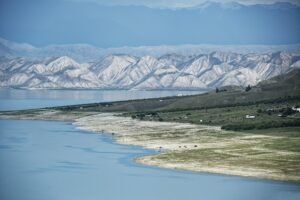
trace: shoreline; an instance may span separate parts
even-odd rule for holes
[[[158,153],[143,156],[134,159],[132,161],[145,165],[163,168],[185,170],[196,172],[200,172],[258,178],[270,180],[285,181],[299,184],[300,180],[300,173],[296,165],[288,165],[295,168],[293,173],[287,174],[282,171],[282,167],[273,165],[276,159],[281,159],[285,160],[292,159],[297,162],[300,157],[296,152],[279,151],[262,148],[261,142],[269,143],[276,140],[281,139],[281,137],[255,134],[253,135],[240,132],[226,131],[220,129],[220,127],[212,126],[173,122],[141,121],[122,116],[115,116],[119,113],[107,113],[83,112],[64,113],[60,111],[46,110],[40,109],[33,115],[27,115],[1,116],[1,118],[12,119],[48,120],[63,121],[70,122],[79,129],[96,133],[107,133],[112,135],[115,143],[139,146],[148,149],[154,150]],[[257,162],[263,165],[255,165]]]
[[[188,132],[192,132],[196,129],[202,129],[202,131],[210,131],[213,133],[218,132],[218,134],[232,134],[232,132],[220,130],[220,127],[213,127],[202,125],[197,125],[172,122],[161,122],[139,121],[131,119],[128,117],[115,116],[115,113],[102,113],[77,119],[73,124],[80,129],[99,133],[109,133],[113,135],[115,141],[120,144],[140,146],[147,149],[156,150],[156,154],[147,155],[133,159],[136,162],[145,165],[171,169],[175,169],[186,170],[196,172],[204,172],[208,173],[232,175],[236,176],[253,177],[260,179],[283,181],[298,183],[300,182],[300,176],[295,176],[285,175],[274,169],[262,168],[257,167],[257,168],[232,165],[218,165],[217,161],[215,166],[211,166],[212,162],[202,165],[197,162],[185,162],[181,160],[164,160],[160,159],[160,156],[172,153],[214,148],[218,145],[218,148],[228,147],[232,142],[240,144],[245,144],[245,142],[240,138],[229,139],[221,142],[205,142],[200,146],[198,142],[192,141],[185,141],[180,140],[174,141],[167,140],[162,138],[151,141],[152,139],[158,137],[154,134],[165,134],[161,132],[167,131],[170,135],[170,131],[177,130],[181,128]],[[269,136],[260,135],[250,136],[245,134],[242,136],[235,136],[238,137],[243,137],[247,139],[256,140],[260,138],[269,138]],[[283,155],[290,153],[284,152],[272,152],[276,154],[280,153]],[[152,134],[154,138],[149,138],[147,134]],[[108,123],[108,121],[114,121],[114,123]],[[135,126],[137,123],[142,125]],[[169,126],[168,130],[164,129]],[[156,133],[152,130],[156,129]],[[234,133],[238,135],[240,133]]]
[[[218,167],[212,168],[213,167],[207,168],[206,168],[192,167],[194,166],[188,167],[184,165],[180,166],[180,165],[177,166],[172,164],[158,163],[152,162],[146,158],[148,156],[142,156],[144,157],[139,157],[133,160],[137,163],[148,166],[161,168],[165,169],[176,170],[192,172],[197,173],[205,173],[217,175],[223,175],[232,176],[243,177],[254,178],[259,180],[287,182],[289,183],[300,184],[300,181],[296,180],[288,180],[283,178],[279,178],[271,176],[266,176],[262,173],[258,173],[254,175],[255,171],[254,169],[251,173],[243,171],[245,169],[237,170],[238,169],[233,170],[229,168],[222,168]]]

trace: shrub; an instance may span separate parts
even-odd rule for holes
[[[246,93],[247,92],[251,90],[251,86],[249,84],[245,89]]]
[[[257,113],[262,113],[262,109],[257,109]]]
[[[297,112],[292,109],[293,108],[288,107],[285,109],[284,110],[282,114],[285,115],[290,115],[295,113]]]
[[[286,127],[300,126],[300,120],[292,120],[290,121],[285,121],[281,122],[277,121],[270,121],[262,122],[254,124],[245,123],[243,124],[234,123],[228,124],[222,126],[221,129],[228,130],[238,131],[242,130],[261,129],[273,128]]]

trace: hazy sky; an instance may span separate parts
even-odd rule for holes
[[[67,0],[70,1],[83,1],[88,2],[86,1],[96,2],[102,5],[138,5],[157,8],[183,8],[196,6],[200,4],[202,4],[209,1],[210,0]],[[227,3],[230,2],[237,2],[243,4],[249,5],[254,4],[270,4],[278,2],[287,2],[299,5],[300,4],[300,0],[235,0],[237,1],[231,0],[213,0],[213,2]]]
[[[201,4],[204,0],[77,0],[0,0],[0,37],[17,42],[26,42],[38,46],[42,46],[54,44],[63,44],[86,43],[101,47],[139,46],[152,45],[208,44],[283,44],[300,43],[300,7],[292,7],[288,6],[268,8],[264,6],[254,6],[255,2],[263,2],[259,1],[239,0],[253,6],[245,6],[238,9],[219,6],[214,4],[204,10],[198,9],[172,9],[174,8],[191,7]],[[262,0],[267,3],[275,2],[275,0]]]

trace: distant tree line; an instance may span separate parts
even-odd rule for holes
[[[234,123],[228,124],[221,126],[221,129],[228,130],[238,131],[242,130],[261,129],[274,128],[287,127],[291,127],[300,126],[300,120],[291,120],[287,121],[269,121],[254,123]]]

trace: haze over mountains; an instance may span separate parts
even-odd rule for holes
[[[178,54],[186,56],[210,53],[216,51],[234,52],[241,53],[269,53],[281,51],[292,53],[300,53],[300,44],[282,45],[210,45],[206,44],[184,45],[167,45],[151,46],[129,47],[105,48],[101,48],[86,44],[57,45],[51,45],[43,47],[36,47],[27,43],[18,43],[0,38],[0,56],[3,56],[11,58],[18,57],[26,57],[35,60],[41,60],[48,59],[52,57],[68,56],[78,62],[88,62],[103,59],[103,57],[115,54],[125,54],[135,56],[146,56],[146,55],[158,57],[168,54]]]

